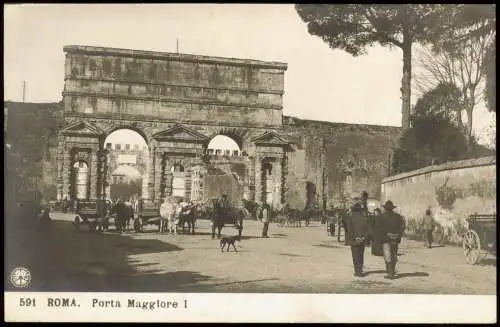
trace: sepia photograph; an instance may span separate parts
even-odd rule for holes
[[[389,322],[408,322],[402,312],[388,309],[390,303],[408,304],[409,296],[451,296],[440,302],[469,299],[442,321],[459,323],[462,316],[479,320],[483,309],[485,322],[496,322],[496,4],[358,4],[4,4],[4,291],[11,296],[4,315],[18,321],[30,321],[29,310],[35,310],[38,321],[78,321],[86,311],[89,321],[138,321],[134,313],[159,310],[155,319],[217,321],[235,307],[248,315],[233,314],[229,321],[290,322],[356,322],[356,311],[348,317],[320,296],[351,296],[349,302],[362,298]],[[423,312],[414,318],[420,322],[438,322]],[[480,304],[483,298],[493,301],[493,306]],[[376,300],[375,296],[391,296],[389,300]]]

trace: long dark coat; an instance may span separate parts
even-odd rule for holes
[[[377,256],[383,256],[382,239],[381,235],[382,235],[381,225],[379,220],[380,216],[381,215],[377,216],[370,216],[369,221],[370,219],[370,231],[371,247],[371,251],[372,255]]]
[[[386,235],[390,233],[398,234],[397,242],[400,243],[403,234],[405,229],[405,224],[404,220],[402,216],[392,211],[388,211],[376,217],[376,223],[374,224],[373,241],[381,244],[389,242],[389,237]]]
[[[353,212],[346,220],[346,245],[357,245],[355,239],[358,237],[362,237],[366,240],[368,240],[369,234],[369,228],[367,219],[365,215],[361,212]]]

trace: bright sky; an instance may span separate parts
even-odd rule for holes
[[[64,60],[63,46],[73,44],[172,52],[176,52],[176,40],[179,39],[179,52],[204,55],[277,61],[289,63],[285,78],[284,113],[301,118],[339,122],[401,126],[401,113],[400,86],[402,74],[402,54],[399,49],[391,50],[374,46],[367,55],[355,58],[341,50],[332,50],[321,40],[308,34],[306,24],[302,22],[292,5],[209,4],[85,5],[29,5],[5,5],[4,24],[4,96],[6,100],[22,101],[22,81],[27,81],[26,102],[50,102],[62,100]],[[484,130],[489,124],[491,116],[482,105],[474,114],[474,128],[476,133]]]

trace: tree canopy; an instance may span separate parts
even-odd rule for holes
[[[333,49],[341,49],[355,56],[366,54],[367,47],[378,44],[383,46],[400,48],[403,52],[402,107],[402,128],[408,128],[409,124],[411,101],[411,56],[412,44],[416,42],[423,43],[428,42],[432,31],[429,26],[436,23],[435,16],[433,12],[433,5],[421,4],[334,4],[330,5],[300,4],[296,6],[296,10],[303,21],[307,23],[309,33],[319,37]]]

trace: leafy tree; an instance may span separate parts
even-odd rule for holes
[[[402,125],[404,129],[408,128],[410,123],[411,95],[411,70],[412,46],[415,42],[424,44],[429,41],[430,26],[438,23],[434,10],[435,5],[417,4],[375,4],[371,5],[353,4],[345,4],[323,5],[300,4],[295,7],[302,20],[307,23],[309,34],[321,37],[332,49],[341,49],[355,56],[366,54],[366,48],[375,44],[379,44],[383,46],[400,48],[403,53],[402,105]]]
[[[486,79],[485,94],[485,98],[487,106],[490,111],[496,112],[496,52],[495,41],[489,48],[486,57],[484,68]]]
[[[414,109],[415,114],[422,115],[427,115],[440,116],[447,120],[455,123],[461,128],[461,122],[459,113],[461,105],[460,101],[461,93],[459,89],[454,84],[442,82],[433,89],[425,93],[416,103]]]
[[[468,153],[468,143],[467,139],[460,128],[450,119],[455,110],[455,104],[457,100],[458,89],[452,85],[446,84],[442,84],[427,93],[416,102],[414,113],[411,118],[411,128],[405,131],[399,141],[399,147],[395,150],[394,155],[392,173],[400,173],[417,169],[433,164],[438,164],[449,161],[464,159]]]
[[[405,131],[399,142],[399,147],[394,151],[393,167],[392,172],[396,174],[409,171],[436,164],[463,159],[468,152],[468,142],[461,130],[455,125],[441,115],[422,114],[412,116],[412,127]]]

